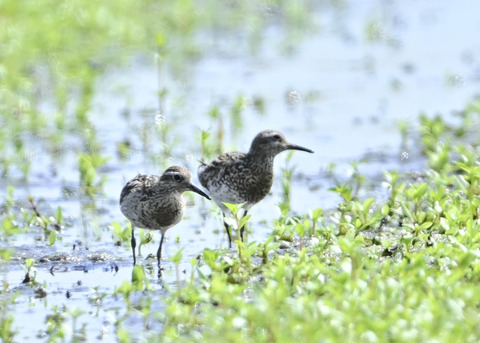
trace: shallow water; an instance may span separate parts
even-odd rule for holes
[[[336,175],[345,178],[352,172],[351,162],[370,155],[370,161],[359,166],[361,172],[381,182],[383,170],[407,170],[424,168],[413,145],[403,152],[397,122],[403,119],[415,127],[419,113],[448,115],[461,108],[477,93],[480,79],[480,47],[475,35],[480,25],[477,16],[480,6],[471,2],[425,1],[419,3],[411,1],[351,1],[342,8],[326,8],[315,13],[318,31],[306,33],[294,40],[286,40],[281,30],[273,25],[263,33],[263,42],[253,56],[234,43],[236,38],[227,36],[215,41],[213,36],[203,33],[198,37],[205,40],[205,56],[185,68],[180,75],[171,73],[167,64],[160,78],[160,84],[169,90],[160,110],[157,96],[159,80],[153,54],[147,64],[143,58],[120,70],[111,70],[99,80],[91,114],[103,155],[111,157],[101,172],[108,177],[102,196],[95,200],[95,210],[83,210],[78,191],[77,151],[82,148],[74,138],[65,141],[73,146],[54,162],[42,154],[42,146],[32,153],[33,172],[28,183],[12,180],[15,184],[15,197],[28,209],[27,196],[32,195],[39,200],[40,211],[51,215],[58,206],[62,207],[67,225],[53,248],[45,245],[40,228],[31,228],[30,233],[14,236],[9,243],[18,248],[15,257],[3,270],[3,277],[18,294],[15,306],[15,327],[19,329],[18,340],[35,338],[45,327],[45,317],[53,313],[52,306],[82,309],[85,313],[78,318],[77,328],[86,323],[88,339],[113,338],[113,321],[125,304],[111,293],[131,276],[132,257],[128,242],[119,247],[114,245],[109,227],[113,221],[127,224],[118,207],[119,193],[125,182],[138,172],[160,174],[167,165],[180,164],[196,171],[200,157],[200,130],[209,130],[214,136],[218,122],[207,115],[214,105],[219,107],[225,131],[224,150],[246,151],[256,133],[267,128],[281,130],[290,141],[316,150],[314,155],[296,152],[288,163],[296,168],[291,197],[292,213],[306,214],[309,209],[334,207],[340,199],[327,189],[336,185],[324,172],[334,162]],[[191,273],[190,261],[206,249],[226,249],[227,239],[214,204],[194,194],[186,219],[168,232],[164,255],[171,256],[182,248],[181,277],[186,279]],[[271,230],[268,223],[279,215],[275,207],[281,200],[281,168],[285,166],[287,153],[283,153],[276,158],[277,177],[270,196],[252,209],[250,240],[262,241]],[[24,271],[20,266],[26,258],[35,258],[36,279],[46,290],[47,296],[38,298],[31,287],[22,285]],[[241,114],[242,127],[235,127],[229,115],[230,108],[240,94],[248,100]],[[173,263],[165,258],[164,283],[175,288],[176,280]],[[170,125],[167,144],[172,149],[169,155],[155,136],[165,123]],[[132,148],[126,160],[117,156],[117,142],[129,140]],[[153,269],[150,275],[154,299],[160,299],[164,293]],[[142,257],[156,251],[160,235],[154,232],[155,243],[142,247]],[[109,293],[100,306],[91,305],[92,298],[103,292]],[[261,114],[252,104],[255,98],[265,102],[265,113]],[[141,319],[133,317],[127,321],[127,326],[142,328]],[[46,256],[64,256],[67,260],[39,262]],[[369,22],[376,38],[369,42],[366,33]],[[65,198],[65,188],[72,190],[74,195]],[[405,151],[411,158],[401,158]],[[161,303],[157,301],[156,308],[161,311]],[[154,264],[151,259],[140,263]]]

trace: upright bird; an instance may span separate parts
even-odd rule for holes
[[[198,169],[198,177],[202,186],[208,190],[212,198],[222,210],[224,217],[228,212],[228,208],[222,203],[239,204],[244,203],[244,217],[252,206],[262,200],[269,192],[273,184],[274,170],[274,159],[276,155],[285,150],[299,150],[314,153],[310,149],[297,145],[289,143],[281,132],[270,130],[266,130],[257,134],[252,143],[248,153],[233,152],[222,154],[210,164],[202,162]],[[232,241],[228,224],[224,221],[224,225],[228,236],[230,249]],[[244,226],[239,229],[242,242],[243,240]]]
[[[186,206],[186,202],[182,194],[186,191],[192,191],[197,193],[210,200],[210,197],[192,183],[192,175],[190,171],[182,167],[174,166],[168,168],[161,176],[151,175],[138,175],[127,183],[121,191],[120,200],[120,207],[123,214],[129,219],[132,224],[132,228],[131,245],[133,254],[134,266],[136,263],[136,257],[135,253],[136,243],[134,233],[134,227],[160,231],[161,235],[161,239],[157,253],[157,258],[160,276],[161,270],[160,266],[162,247],[164,237],[167,230],[181,221]]]

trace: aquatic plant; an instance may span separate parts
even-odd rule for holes
[[[247,227],[248,222],[252,215],[244,215],[242,207],[243,207],[244,203],[240,204],[236,204],[222,203],[227,207],[231,214],[231,216],[225,216],[225,222],[229,225],[232,230],[235,228],[237,232],[237,236],[241,238],[241,230],[244,229],[244,239],[248,233],[248,225]]]
[[[140,229],[138,230],[140,241],[139,239],[138,250],[138,256],[141,256],[141,247],[153,241],[153,233],[150,231],[146,232],[145,229]],[[131,228],[131,223],[130,226]]]
[[[282,178],[281,182],[282,186],[282,201],[278,205],[281,211],[286,212],[290,211],[290,200],[291,184],[295,169],[295,166],[290,166],[289,163],[293,155],[294,151],[293,150],[286,153],[285,166],[281,170],[282,174]]]
[[[14,342],[14,339],[18,332],[13,325],[15,317],[11,310],[14,306],[18,294],[14,293],[13,294],[9,288],[9,285],[5,276],[1,283],[0,302],[0,337],[3,342]],[[5,260],[5,257],[2,252],[2,264]]]
[[[35,283],[36,271],[33,265],[34,265],[35,261],[34,259],[26,259],[25,261],[25,265],[22,265],[22,269],[23,268],[25,272],[25,276],[23,281],[22,282],[22,283],[26,283],[30,284],[30,283],[34,284]],[[33,275],[30,274],[33,273]]]
[[[130,243],[131,237],[131,225],[129,221],[124,229],[122,226],[119,222],[113,222],[110,228],[112,232],[113,240],[114,244],[116,245],[120,245],[123,243]]]
[[[180,269],[179,265],[182,259],[182,253],[183,249],[179,249],[174,255],[169,258],[174,264],[175,266],[175,272],[177,287],[177,292],[181,293],[181,288],[182,288],[181,284],[180,275]]]
[[[109,158],[101,155],[97,153],[80,153],[78,157],[79,159],[80,182],[80,186],[86,196],[92,197],[98,194],[101,190],[103,186],[106,181],[107,175],[99,175],[98,169],[102,166],[107,162]]]
[[[231,120],[232,126],[231,131],[233,135],[236,135],[239,131],[240,133],[243,126],[242,114],[246,106],[246,99],[243,95],[239,94],[236,98],[231,106],[230,113]]]

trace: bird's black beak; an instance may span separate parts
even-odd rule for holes
[[[314,153],[314,151],[310,149],[294,144],[288,144],[287,147],[288,150],[298,150],[307,152],[312,153]]]
[[[189,190],[198,194],[208,199],[209,200],[211,200],[211,198],[205,193],[200,189],[194,185],[192,184],[190,184]]]

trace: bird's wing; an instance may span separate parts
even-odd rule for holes
[[[226,169],[233,165],[238,161],[242,160],[246,155],[245,153],[235,152],[229,152],[231,153],[226,153],[219,156],[209,164],[207,164],[201,161],[201,164],[198,169],[198,177],[200,182],[202,186],[208,189],[209,182],[216,181],[222,177]]]
[[[138,175],[126,183],[124,187],[121,192],[120,199],[121,204],[125,198],[129,195],[135,192],[141,192],[142,196],[141,201],[145,200],[149,196],[150,196],[152,191],[155,184],[159,182],[159,177],[155,175],[144,175],[138,174]]]
[[[245,153],[235,152],[229,152],[231,153],[226,153],[219,156],[213,161],[212,161],[211,165],[214,166],[224,167],[226,163],[231,164],[240,160],[246,156],[246,154]]]

